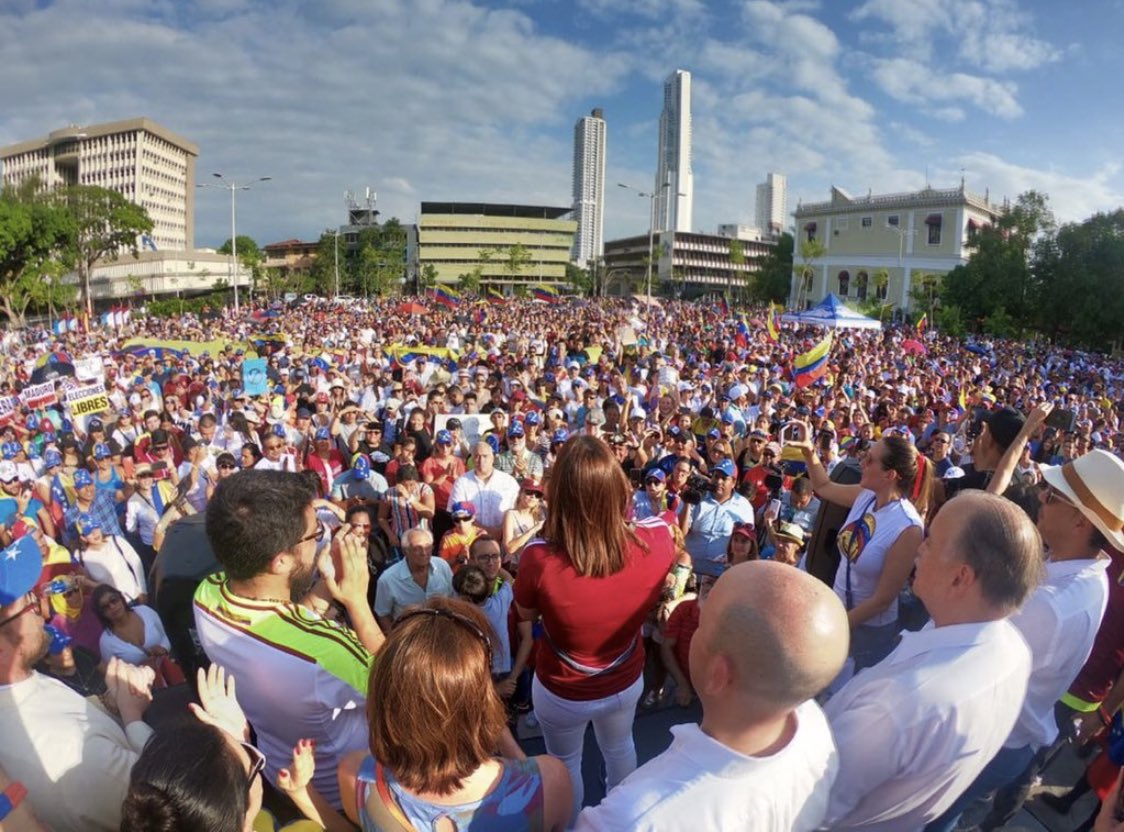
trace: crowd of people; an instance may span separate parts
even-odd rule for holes
[[[609,300],[435,304],[271,304],[57,334],[35,329],[4,333],[0,365],[0,827],[21,830],[371,830],[908,829],[1003,828],[1062,742],[1098,751],[1081,781],[1050,805],[1065,813],[1090,790],[1103,806],[1073,828],[1118,831],[1124,663],[1124,363],[1043,343],[967,341],[900,328],[838,332],[819,378],[795,384],[797,364],[823,333],[789,324],[773,335],[753,309],[733,313],[723,304]],[[639,710],[689,706],[666,751],[639,766],[633,728]],[[546,754],[528,757],[517,736],[541,731]],[[587,800],[584,784],[598,767],[606,796]],[[590,724],[602,761],[582,760]]]

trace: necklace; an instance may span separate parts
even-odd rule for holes
[[[292,603],[291,601],[268,597],[259,597],[239,592],[230,587],[229,582],[227,585],[228,591],[240,598],[261,603],[286,604]]]

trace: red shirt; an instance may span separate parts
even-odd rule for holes
[[[565,699],[581,701],[600,699],[625,690],[641,675],[645,662],[640,629],[650,610],[658,603],[666,576],[676,557],[670,528],[661,518],[650,518],[635,525],[636,536],[643,545],[630,545],[623,568],[615,574],[600,578],[578,575],[565,554],[543,540],[530,543],[523,551],[514,590],[516,603],[522,608],[540,611],[545,629],[554,645],[580,664],[599,668],[607,666],[631,649],[631,655],[612,671],[594,676],[584,674],[565,663],[545,640],[536,663],[536,674],[542,684],[553,693]]]
[[[1105,614],[1097,633],[1091,653],[1078,675],[1069,688],[1068,695],[1092,705],[1102,702],[1124,667],[1124,555],[1112,549],[1106,549],[1112,559],[1107,569],[1109,595]]]
[[[687,599],[678,604],[670,615],[664,628],[664,639],[675,639],[673,650],[676,660],[687,679],[692,685],[689,660],[689,653],[691,640],[699,625],[700,610],[697,599]]]
[[[434,456],[430,456],[419,466],[419,473],[424,480],[426,476],[431,476],[434,480],[430,483],[435,495],[435,504],[439,510],[444,510],[448,504],[453,485],[456,479],[466,472],[464,461],[454,456],[444,461],[439,460]],[[451,462],[455,468],[452,476],[447,478],[447,467]]]
[[[319,475],[324,487],[324,495],[330,494],[333,481],[344,469],[344,458],[338,449],[333,448],[329,453],[327,460],[314,453],[309,455],[307,459],[306,469],[313,470]]]

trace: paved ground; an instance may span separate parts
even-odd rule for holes
[[[1024,809],[1005,829],[1014,832],[1070,832],[1088,816],[1095,806],[1095,799],[1091,796],[1083,797],[1068,816],[1060,816],[1034,797],[1042,791],[1062,793],[1079,778],[1085,764],[1071,748],[1067,746],[1042,774],[1042,786],[1038,787]],[[672,706],[652,711],[639,711],[634,727],[639,762],[643,763],[665,750],[671,741],[670,727],[683,722],[696,721],[701,718],[701,710],[696,702],[691,708],[684,709]],[[602,799],[604,792],[600,782],[601,757],[591,729],[587,732],[583,761],[586,805],[594,805]],[[525,727],[521,720],[519,734],[521,744],[529,755],[545,753],[545,749],[539,732]]]

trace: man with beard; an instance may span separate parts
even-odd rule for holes
[[[273,783],[301,739],[315,742],[316,788],[336,808],[341,807],[336,770],[343,755],[368,746],[365,697],[371,664],[384,639],[367,601],[369,579],[366,542],[344,525],[329,552],[329,532],[316,517],[313,494],[299,474],[254,469],[238,473],[220,482],[206,510],[206,529],[213,551],[225,570],[207,578],[195,593],[195,620],[199,639],[210,660],[227,668],[237,681],[238,699],[258,735],[258,746],[267,756],[266,774]],[[346,610],[354,631],[329,620],[336,601]],[[314,569],[318,569],[323,579],[313,585]]]
[[[121,724],[65,684],[32,670],[47,653],[51,640],[41,615],[41,602],[34,589],[42,568],[42,553],[34,538],[28,534],[0,553],[0,768],[27,790],[27,798],[39,819],[52,829],[117,830],[121,823],[121,806],[128,787],[130,770],[153,731],[141,719],[149,702],[153,671],[110,660],[105,678],[110,692],[103,698],[120,713]]]

